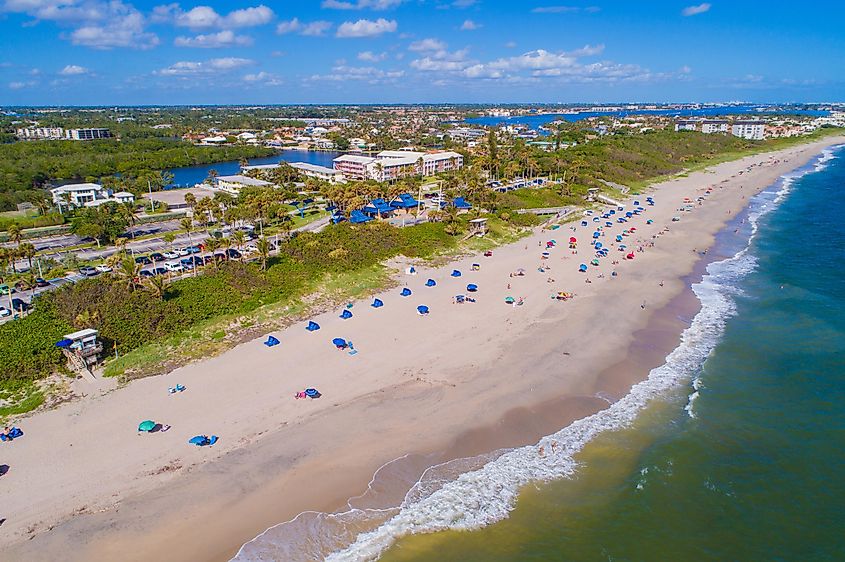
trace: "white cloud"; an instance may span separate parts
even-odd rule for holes
[[[13,81],[8,84],[9,89],[18,90],[30,87],[37,85],[37,82],[33,81],[25,81],[27,82],[19,81]]]
[[[67,76],[82,75],[87,74],[90,72],[87,68],[77,65],[66,65],[59,73],[60,75]]]
[[[364,19],[360,19],[355,22],[345,22],[340,25],[337,31],[336,36],[340,38],[350,38],[371,37],[378,36],[382,34],[395,32],[397,28],[397,22],[394,20],[388,20],[381,18],[375,21]]]
[[[247,46],[253,43],[252,39],[247,36],[236,35],[232,30],[222,30],[216,33],[206,34],[201,34],[194,37],[189,37],[179,36],[174,41],[174,45],[180,47],[205,48],[216,48],[238,46]]]
[[[427,38],[411,43],[409,47],[409,50],[417,52],[436,51],[445,50],[447,45],[444,42],[434,38]]]
[[[369,9],[377,11],[390,9],[399,6],[404,0],[357,0],[353,1],[339,0],[323,0],[321,6],[326,9],[355,10]]]
[[[361,67],[339,65],[332,68],[332,73],[324,75],[314,75],[309,78],[313,81],[332,81],[336,82],[351,81],[365,81],[372,84],[392,82],[404,76],[404,71],[398,70],[382,70],[378,68],[369,66]]]
[[[145,24],[143,16],[138,11],[130,11],[124,15],[109,19],[103,24],[90,24],[77,28],[70,34],[71,42],[76,45],[81,45],[99,49],[109,49],[117,47],[127,47],[145,50],[159,45],[159,39],[157,35],[145,31]]]
[[[364,51],[358,53],[357,58],[362,61],[371,62],[379,62],[385,60],[388,54],[384,52],[376,54],[371,51]]]
[[[682,16],[692,16],[704,13],[710,10],[712,4],[708,3],[702,3],[702,4],[685,7],[682,11]]]
[[[194,61],[183,61],[177,62],[170,66],[154,72],[154,74],[162,76],[185,76],[205,74],[210,74],[218,72],[223,72],[232,70],[253,64],[255,62],[249,59],[233,57],[221,57],[202,62]]]
[[[517,45],[518,44],[514,41],[508,41],[505,45],[506,48],[515,48]]]
[[[187,11],[182,11],[176,3],[165,6],[160,6],[154,9],[153,17],[157,21],[171,21],[178,26],[194,29],[217,28],[236,28],[260,26],[269,23],[274,17],[273,11],[268,7],[264,5],[235,10],[224,16],[209,6],[197,6]]]
[[[332,27],[331,22],[321,20],[308,23],[303,23],[297,18],[293,18],[292,20],[280,22],[276,28],[276,33],[282,35],[297,32],[301,35],[308,36],[321,36]]]
[[[283,84],[282,80],[273,74],[263,71],[257,73],[249,74],[243,76],[244,82],[254,83],[272,86],[277,86]]]
[[[470,31],[478,29],[483,26],[469,19],[466,19],[463,23],[460,29],[464,31]]]

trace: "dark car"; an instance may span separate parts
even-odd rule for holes
[[[204,264],[207,265],[213,262],[214,260],[214,256],[210,255],[207,255],[202,258]]]
[[[79,268],[79,273],[87,277],[92,277],[97,275],[100,273],[94,267],[88,266],[82,266],[84,267]]]
[[[168,273],[168,270],[164,267],[157,267],[152,270],[153,275],[164,275]]]
[[[226,250],[226,253],[229,259],[238,259],[241,257],[241,253],[235,249],[230,248]]]
[[[226,254],[222,252],[219,252],[214,254],[214,259],[218,261],[226,261],[228,258]]]
[[[135,263],[146,265],[148,265],[152,264],[152,262],[149,257],[145,256],[139,256],[135,258]]]
[[[150,278],[154,276],[154,275],[151,271],[147,270],[141,270],[140,273],[140,277],[143,278]]]
[[[26,312],[31,307],[28,303],[19,298],[13,298],[11,301],[12,307],[15,312]]]
[[[165,261],[166,259],[163,254],[162,254],[158,252],[155,252],[149,255],[150,259],[155,262]]]
[[[39,277],[40,278],[36,278],[35,282],[37,287],[41,287],[41,288],[50,286],[50,283],[44,279]]]

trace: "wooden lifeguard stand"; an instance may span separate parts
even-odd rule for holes
[[[65,356],[68,360],[68,365],[70,369],[88,378],[93,378],[92,366],[98,362],[98,356],[103,350],[102,342],[98,340],[98,331],[94,329],[89,328],[65,335],[60,346]]]
[[[469,221],[470,231],[470,235],[482,237],[487,234],[488,230],[487,223],[488,218],[477,218]]]

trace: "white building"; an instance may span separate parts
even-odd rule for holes
[[[676,132],[681,131],[698,131],[698,122],[694,121],[686,120],[684,121],[677,121],[675,124],[674,129]]]
[[[16,129],[16,136],[21,140],[57,140],[65,138],[65,132],[63,128],[59,127],[52,128],[50,127],[32,127],[28,128],[20,128]]]
[[[701,132],[706,134],[721,133],[728,133],[728,122],[724,120],[706,120],[702,121],[701,128]]]
[[[308,163],[298,162],[293,162],[289,164],[304,176],[314,178],[334,184],[346,182],[342,171]]]
[[[70,140],[90,140],[111,138],[111,134],[108,128],[86,128],[84,129],[70,129],[66,130],[66,138]]]
[[[230,175],[228,176],[218,176],[215,180],[215,188],[234,195],[238,195],[241,189],[245,187],[272,187],[273,183],[243,175]]]
[[[227,142],[227,137],[220,135],[218,136],[214,136],[203,138],[200,142],[205,145],[216,145],[223,144]]]
[[[374,157],[347,155],[342,156],[334,160],[334,168],[343,172],[346,177],[354,179],[374,179],[378,181],[390,181],[409,176],[416,175],[430,176],[439,173],[460,169],[463,165],[463,156],[459,153],[448,151],[443,151],[428,153],[409,150],[387,150],[379,153]]]
[[[68,184],[54,188],[50,190],[54,204],[60,207],[67,207],[68,204],[73,207],[93,207],[108,203],[130,203],[134,202],[135,198],[133,194],[128,192],[119,192],[111,194],[100,185],[93,183],[82,183],[78,184]]]
[[[368,178],[367,165],[375,161],[375,158],[365,156],[346,154],[334,159],[333,164],[334,169],[342,172],[345,177],[357,180],[363,180]]]
[[[748,140],[763,140],[765,132],[765,123],[762,121],[736,121],[732,126],[731,132],[733,136],[739,137]]]
[[[120,204],[127,203],[133,203],[135,200],[135,196],[129,192],[118,192],[104,198],[99,198],[85,203],[84,207],[96,207],[108,203],[116,203]]]

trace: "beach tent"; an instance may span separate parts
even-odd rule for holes
[[[473,263],[471,267],[472,272],[473,271],[477,271],[480,270],[480,264],[476,263]]]
[[[362,208],[362,212],[369,215],[374,215],[376,214],[380,216],[383,214],[388,214],[394,211],[389,204],[385,200],[381,198],[377,198],[372,200],[369,204]]]
[[[379,307],[385,306],[384,305],[383,301],[377,298],[376,297],[371,305],[371,307],[376,308],[381,308]]]
[[[409,275],[415,275],[418,273],[417,272],[414,266],[411,266],[407,268],[405,272]]]
[[[468,284],[466,288],[467,291],[470,292],[477,292],[478,290],[478,286],[475,284]]]
[[[636,227],[631,227],[627,230],[632,233],[637,231]]]
[[[402,289],[402,290],[400,293],[401,296],[406,297],[410,296],[412,293],[410,289],[406,287]]]
[[[577,243],[577,238],[575,237],[570,237],[568,242],[572,244]]]
[[[211,437],[204,435],[193,436],[189,441],[189,443],[194,445],[201,446],[206,446],[215,444],[219,438],[213,434]]]
[[[332,344],[336,346],[337,348],[342,349],[347,347],[347,341],[342,338],[335,338],[332,340]]]
[[[352,317],[353,315],[351,311],[347,309],[344,309],[340,315],[339,317],[342,319],[348,319]]]
[[[636,199],[633,203],[634,206],[639,206],[640,204],[641,203],[637,200]]]
[[[305,395],[309,398],[315,399],[320,397],[322,395],[321,394],[317,389],[313,388],[309,388],[304,391]]]
[[[396,209],[403,209],[407,210],[418,206],[419,203],[414,197],[407,193],[403,193],[398,196],[398,198],[390,203],[390,206]]]
[[[626,212],[625,215],[626,218],[632,218],[633,214],[632,212]]]
[[[436,282],[432,279],[430,278],[426,281],[425,286],[429,287],[433,287],[436,286]]]
[[[280,342],[277,338],[271,335],[272,336],[268,336],[267,341],[263,342],[265,346],[270,347],[274,346],[279,344]]]
[[[468,210],[472,208],[472,205],[468,202],[462,197],[456,197],[453,201],[454,207],[459,210]]]
[[[429,309],[426,305],[421,305],[417,307],[418,314],[423,315],[427,314],[429,313]]]
[[[306,326],[306,330],[310,331],[311,332],[319,330],[320,328],[319,324],[313,321],[309,321],[308,325]]]
[[[145,420],[140,423],[138,427],[138,431],[143,432],[149,432],[153,430],[157,425],[154,421],[150,420]]]
[[[23,432],[20,428],[16,427],[12,427],[8,432],[9,433],[4,433],[0,434],[0,441],[11,441],[22,436],[23,436]]]
[[[504,300],[506,304],[513,304],[515,301],[515,299],[511,296],[507,296]]]
[[[366,215],[360,210],[353,210],[350,214],[350,223],[355,224],[360,224],[368,222],[373,220],[373,218]]]
[[[589,267],[585,264],[580,264],[579,269],[580,272],[586,272],[588,268]]]
[[[617,235],[615,239],[616,239],[617,242],[622,242],[623,238],[622,235]]]
[[[455,302],[459,304],[460,304],[464,303],[465,299],[465,296],[463,295],[456,295],[455,298]]]
[[[654,221],[652,219],[648,219],[647,222],[648,225],[653,224]]]
[[[68,348],[72,345],[73,341],[74,340],[68,339],[63,339],[57,342],[56,342],[55,346],[61,348]]]
[[[463,274],[458,270],[453,270],[451,274],[452,277],[459,277]]]
[[[588,225],[587,221],[581,221],[581,226],[584,227],[588,226]]]
[[[635,254],[633,252],[626,254],[626,259],[632,260],[635,258]]]
[[[598,266],[599,264],[599,260],[595,258],[590,262],[590,263],[595,266]]]
[[[609,221],[607,221],[606,223],[605,221],[605,226],[608,227],[612,227],[613,225],[613,223]]]

